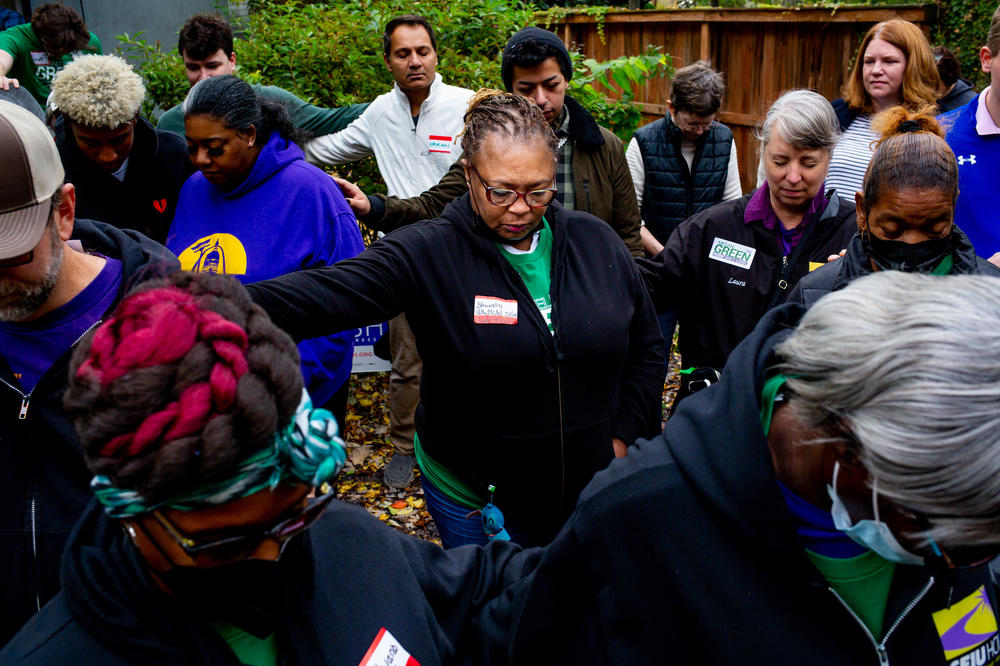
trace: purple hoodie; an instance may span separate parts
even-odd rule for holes
[[[359,254],[364,248],[355,217],[334,181],[321,170],[307,163],[300,148],[274,131],[261,151],[247,179],[228,194],[197,171],[186,181],[181,190],[174,219],[167,238],[167,247],[176,254],[185,270],[218,272],[232,275],[245,284],[308,268],[328,265]],[[307,388],[315,405],[323,405],[349,377],[353,353],[353,334],[352,330],[301,342],[299,348]]]

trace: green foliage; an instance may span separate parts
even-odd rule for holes
[[[500,56],[508,38],[520,28],[536,23],[534,8],[523,0],[464,0],[460,3],[443,0],[335,0],[307,3],[290,0],[261,0],[254,2],[235,44],[240,77],[251,83],[263,83],[281,87],[318,106],[337,106],[370,101],[391,88],[394,82],[382,59],[382,30],[391,17],[411,12],[426,16],[435,29],[438,43],[439,71],[449,84],[474,89],[485,87],[501,88]],[[575,71],[569,92],[595,115],[596,120],[627,139],[640,122],[640,111],[627,102],[634,98],[634,88],[647,78],[672,74],[669,57],[652,49],[644,55],[620,58],[610,63],[597,63],[574,54]],[[188,88],[180,57],[142,39],[140,35],[121,35],[119,50],[131,59],[146,80],[150,107],[156,104],[165,109],[181,102]],[[374,159],[369,158],[338,169],[340,175],[354,181],[366,192],[385,191]],[[625,101],[608,101],[605,96],[618,85]],[[599,7],[594,15],[601,15],[607,9]]]
[[[574,74],[569,87],[569,94],[591,111],[598,123],[609,128],[626,143],[641,123],[641,111],[630,102],[635,98],[635,89],[650,78],[673,75],[672,61],[668,55],[660,52],[659,47],[650,46],[645,53],[637,56],[622,56],[615,60],[601,63],[573,51]],[[607,99],[608,92],[615,92],[620,99]]]
[[[992,15],[997,6],[995,2],[987,2],[983,0],[939,0],[938,22],[932,31],[931,39],[933,44],[942,44],[954,53],[959,63],[963,77],[972,81],[978,91],[990,84],[989,75],[980,70],[979,51],[986,41]]]
[[[173,106],[183,100],[189,88],[182,61],[177,53],[173,51],[167,52],[163,51],[159,42],[150,43],[142,37],[141,31],[131,36],[127,34],[117,35],[118,42],[117,53],[133,63],[138,63],[137,67],[143,78],[147,89],[147,95],[142,105],[142,114],[148,118],[152,117],[154,109],[158,104],[164,110]]]

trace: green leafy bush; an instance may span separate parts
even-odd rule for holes
[[[383,27],[392,17],[409,12],[426,16],[435,29],[438,43],[439,71],[449,84],[474,89],[484,87],[501,88],[500,56],[508,38],[520,28],[536,23],[534,7],[521,0],[464,0],[461,4],[444,0],[347,0],[307,3],[274,0],[254,2],[235,45],[239,75],[249,82],[280,86],[319,106],[336,106],[369,101],[393,87],[393,80],[383,61],[381,41]],[[640,123],[640,111],[630,104],[635,86],[651,77],[671,74],[669,57],[652,49],[644,54],[601,64],[574,53],[574,72],[570,92],[602,123],[626,140]],[[120,36],[119,50],[134,62],[146,80],[149,100],[143,112],[149,113],[155,104],[164,110],[180,102],[189,90],[180,57],[142,39],[141,34]],[[367,192],[385,191],[374,160],[370,158],[337,169],[341,175],[356,182]],[[624,101],[607,100],[605,94],[616,85],[622,89]]]
[[[118,35],[118,53],[132,63],[136,63],[146,85],[147,95],[142,106],[142,114],[148,118],[152,118],[157,104],[163,110],[171,107],[183,100],[189,88],[188,82],[185,75],[183,62],[175,50],[163,51],[159,42],[150,43],[142,37],[143,32],[138,32],[131,36],[127,34]]]
[[[978,91],[990,84],[988,74],[982,72],[979,59],[979,50],[985,44],[992,14],[997,8],[996,2],[987,2],[983,0],[940,0],[939,6],[938,22],[931,34],[932,43],[944,45],[954,53],[960,64],[963,77],[972,81]]]

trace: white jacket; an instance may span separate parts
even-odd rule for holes
[[[422,103],[418,120],[414,127],[408,97],[395,83],[391,91],[376,98],[362,114],[342,131],[310,140],[305,147],[306,160],[319,166],[343,164],[374,154],[390,195],[404,198],[418,195],[437,183],[461,154],[458,136],[463,127],[463,116],[474,91],[444,84],[440,74],[435,74],[428,98]]]

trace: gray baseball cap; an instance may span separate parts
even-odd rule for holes
[[[0,164],[4,165],[0,179],[0,260],[18,256],[33,250],[40,240],[48,222],[51,198],[64,181],[65,173],[54,141],[47,127],[32,114],[18,105],[0,100]]]

